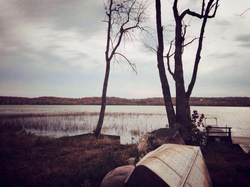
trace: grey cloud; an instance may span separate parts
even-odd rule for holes
[[[240,47],[249,48],[250,48],[250,43],[246,44],[239,45]]]
[[[18,47],[23,48],[25,44],[17,35],[13,35],[13,32],[11,31],[15,30],[15,26],[12,24],[5,23],[9,21],[10,20],[5,20],[5,18],[0,16],[0,26],[1,24],[0,31],[0,39],[1,43],[4,47],[5,49],[12,46],[12,47],[15,46],[15,47],[20,46]]]
[[[91,37],[92,36],[99,32],[105,31],[105,24],[101,22],[104,15],[103,10],[103,5],[97,0],[76,0],[72,1],[66,0],[57,0],[43,1],[23,0],[21,1],[17,0],[9,0],[5,3],[11,7],[11,11],[5,10],[0,12],[0,40],[3,47],[4,45],[4,49],[0,46],[0,51],[4,50],[4,53],[7,54],[8,49],[14,47],[20,49],[18,50],[25,49],[28,51],[33,50],[32,46],[29,46],[30,43],[25,36],[25,26],[27,25],[34,28],[43,32],[43,29],[54,30],[58,33],[58,31],[63,33],[68,30],[75,32],[82,36],[82,39]],[[52,43],[49,44],[54,46],[53,42],[61,41],[63,39],[60,37],[56,37],[52,32],[50,37],[49,34],[47,40]]]
[[[16,8],[23,13],[24,16],[30,21],[37,22],[37,20],[42,21],[52,21],[54,29],[61,30],[66,30],[74,28],[83,31],[86,36],[86,33],[93,34],[93,32],[99,31],[102,26],[101,20],[104,16],[102,4],[97,1],[86,0],[84,1],[78,0],[74,1],[64,0],[43,1],[24,0],[16,2]],[[96,24],[99,22],[101,24]]]
[[[245,35],[240,35],[235,38],[235,41],[244,42],[245,43],[246,42],[250,42],[250,34],[243,34]]]
[[[85,53],[76,53],[76,56],[72,59],[74,60],[85,59],[89,57],[89,55]],[[75,51],[71,51],[74,52],[75,54]]]
[[[83,1],[80,0],[76,1],[60,0],[42,1],[24,0],[20,1],[10,0],[6,2],[14,9],[9,13],[5,11],[0,12],[0,38],[1,44],[0,46],[1,64],[11,64],[15,66],[16,64],[21,63],[27,65],[26,62],[41,63],[47,64],[48,63],[53,63],[53,66],[57,66],[60,64],[67,66],[69,62],[53,54],[53,50],[60,50],[61,46],[57,43],[63,40],[72,40],[73,38],[62,36],[56,36],[52,33],[46,36],[44,43],[46,47],[43,51],[43,47],[37,49],[29,44],[33,42],[28,41],[28,36],[25,32],[25,24],[31,23],[31,26],[46,27],[59,30],[60,28],[62,32],[68,29],[74,28],[83,31],[78,33],[85,37],[88,37],[98,31],[99,24],[94,24],[98,27],[87,27],[97,20],[101,23],[100,14],[103,13],[99,10],[104,8],[101,6],[103,4],[98,1],[87,0]],[[87,53],[79,53],[75,51],[69,51],[74,54],[72,60],[83,59],[89,58]],[[24,22],[23,32],[19,33],[18,26],[22,26]],[[37,42],[42,41],[40,37]],[[52,20],[53,24],[49,24]],[[24,33],[26,37],[22,37]]]
[[[248,48],[246,49],[250,48],[250,34],[242,34],[244,35],[240,35],[236,36],[234,41],[239,42],[242,44],[237,45],[244,48]]]
[[[237,63],[240,66],[233,66],[225,67],[222,69],[216,69],[216,68],[211,72],[210,72],[209,76],[201,74],[200,73],[198,79],[197,77],[197,82],[195,86],[194,95],[199,96],[201,95],[195,95],[200,92],[201,94],[205,89],[206,91],[206,95],[209,96],[231,96],[229,95],[238,96],[244,96],[249,95],[250,77],[250,75],[244,70],[246,69],[242,69],[242,66]],[[243,90],[246,90],[247,87],[248,91],[248,92]],[[242,92],[244,94],[239,94]],[[219,90],[219,92],[216,91]],[[222,94],[220,95],[217,94]]]
[[[229,58],[237,56],[237,53],[233,52],[229,53],[216,53],[208,54],[207,57],[215,59],[220,59]]]
[[[72,57],[73,58],[67,58],[67,59],[59,57],[58,55],[53,54],[53,50],[51,47],[50,50],[47,49],[36,53],[36,54],[39,58],[41,60],[37,62],[43,61],[41,62],[48,65],[50,65],[46,68],[52,69],[56,69],[60,71],[62,70],[62,71],[66,70],[69,71],[74,70],[72,71],[77,70],[77,67],[71,67],[70,64],[71,61],[82,59],[83,60],[89,57],[88,55],[89,54],[76,52],[72,50],[67,51],[65,50],[61,51],[64,52],[69,52],[73,54]],[[83,68],[79,68],[82,69],[83,71]]]
[[[18,81],[24,83],[32,83],[32,82],[36,83],[40,83],[44,84],[58,86],[56,85],[61,85],[65,83],[70,84],[74,83],[78,83],[78,84],[88,80],[91,75],[86,74],[88,73],[83,73],[79,71],[68,72],[66,71],[62,73],[56,69],[52,69],[51,71],[47,71],[47,70],[41,68],[27,67],[16,65],[15,67],[11,68],[9,68],[6,72],[6,69],[0,69],[0,82],[15,81],[13,82]]]
[[[218,25],[223,26],[228,26],[232,25],[229,21],[223,20],[219,21],[218,21],[214,24]]]

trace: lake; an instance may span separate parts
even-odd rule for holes
[[[11,125],[22,126],[27,132],[31,132],[40,135],[45,135],[58,137],[65,136],[69,136],[92,132],[94,130],[97,123],[100,106],[94,105],[0,105],[1,125]],[[166,127],[168,123],[164,106],[124,106],[110,105],[106,107],[106,113],[102,133],[116,135],[121,135],[121,143],[130,143],[137,142],[142,135],[156,129]],[[250,107],[213,107],[193,106],[190,111],[197,110],[199,114],[203,114],[207,117],[206,124],[214,125],[216,122],[214,118],[208,118],[211,117],[216,117],[219,126],[225,126],[232,127],[232,136],[250,137],[250,120],[249,116],[250,112]]]

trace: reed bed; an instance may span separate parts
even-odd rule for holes
[[[59,137],[67,135],[73,135],[92,132],[95,128],[98,121],[99,113],[95,112],[76,112],[72,113],[46,113],[36,114],[38,113],[30,114],[0,114],[0,126],[11,126],[20,128],[25,131],[41,135],[47,135],[52,136]],[[167,119],[166,115],[161,114],[145,113],[106,113],[102,130],[102,134],[123,135],[134,137],[136,136],[139,137],[148,132],[166,126]]]

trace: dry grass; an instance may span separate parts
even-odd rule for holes
[[[99,186],[102,179],[106,174],[108,172],[118,166],[123,165],[126,159],[136,154],[136,150],[135,145],[120,145],[119,140],[115,140],[105,137],[97,140],[91,135],[75,137],[54,138],[44,137],[40,137],[30,134],[23,133],[19,134],[13,133],[13,130],[19,130],[17,129],[6,129],[1,127],[0,146],[0,163],[1,167],[0,174],[0,187],[9,186],[7,187],[16,186]]]
[[[108,172],[116,167],[123,165],[126,159],[137,155],[136,145],[120,145],[119,141],[105,137],[97,140],[91,135],[72,137],[57,138],[41,137],[26,133],[16,134],[23,129],[13,125],[8,128],[0,126],[0,187],[29,186],[90,186],[99,186],[103,178]],[[214,186],[219,187],[223,186],[232,187],[250,186],[250,155],[244,154],[242,150],[236,145],[232,146],[224,143],[212,143],[203,149],[203,155],[211,177]]]
[[[243,152],[238,145],[233,145],[226,143],[219,142],[221,143],[210,143],[203,151],[203,155],[211,177],[214,187],[224,187],[222,186],[231,187],[237,187],[250,186],[250,155]]]
[[[74,113],[54,113],[40,114],[36,113],[32,114],[4,114],[0,115],[0,126],[4,126],[9,128],[16,127],[23,128],[23,130],[37,134],[44,135],[53,135],[59,137],[65,135],[70,135],[86,133],[93,132],[96,126],[98,120],[99,114],[97,113],[86,113],[88,112],[81,113],[78,112]],[[135,113],[106,113],[105,116],[104,124],[102,129],[102,133],[107,134],[123,135],[124,134],[128,135],[129,134],[133,137],[138,136],[138,137],[146,133],[159,128],[165,127],[166,119],[167,121],[166,115],[159,114]]]

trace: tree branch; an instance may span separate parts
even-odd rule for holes
[[[110,50],[110,46],[108,47],[109,51],[108,60],[110,61],[114,56],[123,39],[128,38],[129,40],[133,40],[133,37],[129,31],[134,29],[136,28],[140,28],[139,24],[144,20],[144,16],[147,5],[147,3],[140,3],[140,4],[135,0],[117,2],[113,0],[110,0],[109,7],[105,8],[108,19],[106,22],[108,23],[109,36],[108,37],[109,42],[108,45],[112,45]],[[119,29],[117,33],[115,34],[112,33],[113,29],[115,30],[117,28]],[[113,34],[113,38],[112,40],[112,36]]]
[[[108,24],[107,38],[106,45],[106,49],[105,54],[106,62],[110,60],[109,57],[110,44],[111,36],[112,25],[111,23],[112,17],[112,13],[110,10],[109,14],[108,12],[106,12],[108,17],[108,22],[107,20]],[[113,4],[113,0],[111,0],[109,6],[109,10],[113,9],[112,8]]]
[[[205,0],[203,0],[202,5],[201,15],[204,15],[205,4]]]
[[[205,16],[203,12],[204,12],[205,0],[203,0],[202,6],[202,10],[201,14],[199,14],[190,10],[190,9],[185,10],[180,16],[181,20],[185,17],[186,13],[187,14],[191,16],[196,17],[200,19],[204,18],[204,16]],[[211,15],[206,15],[207,18],[211,18],[215,17],[217,10],[219,6],[218,4],[219,0],[216,0],[216,3],[213,4],[213,1],[215,0],[210,0],[207,6],[206,10],[209,12],[211,11],[211,9],[215,8],[213,14]]]
[[[157,50],[156,49],[152,47],[147,44],[142,40],[142,41],[146,48],[147,48],[151,51],[155,53],[157,53]]]
[[[214,11],[212,15],[210,16],[208,15],[208,18],[214,18],[216,14],[217,10],[219,6],[218,2],[219,4],[219,0],[216,0],[216,3],[212,4],[210,9],[209,10],[208,14],[209,14],[212,8],[214,8]],[[209,1],[209,3],[210,3],[210,2]]]
[[[245,11],[238,15],[239,16],[243,17],[243,15],[247,13],[249,10],[250,12],[250,8],[246,9]]]
[[[170,59],[174,54],[173,52],[170,56],[171,48],[172,50],[172,45],[174,40],[173,39],[170,43],[170,45],[167,55],[165,56],[167,59],[167,64],[169,73],[171,74],[174,80],[175,80],[175,77],[173,71],[171,70],[170,63]]]
[[[199,38],[195,38],[193,39],[189,42],[183,45],[183,47],[185,47],[193,43],[194,41],[198,39]]]
[[[217,2],[213,4],[213,1],[215,0],[210,0],[205,11],[205,13],[201,28],[200,33],[198,45],[198,49],[197,49],[195,61],[193,71],[192,77],[186,93],[186,97],[188,98],[190,97],[195,84],[198,70],[199,63],[201,58],[201,54],[203,41],[205,30],[205,28],[207,21],[208,18],[212,18],[209,15],[212,5],[215,9],[213,15],[214,17],[216,13],[219,6],[218,5],[219,0],[215,1]]]
[[[136,74],[137,75],[136,65],[133,63],[131,63],[129,59],[124,55],[118,52],[116,52],[115,55],[120,55],[121,56],[128,62],[132,69]]]
[[[187,14],[191,16],[196,17],[200,19],[204,18],[203,17],[203,15],[197,13],[192,11],[189,9],[186,10],[180,15],[181,21],[185,16]]]

